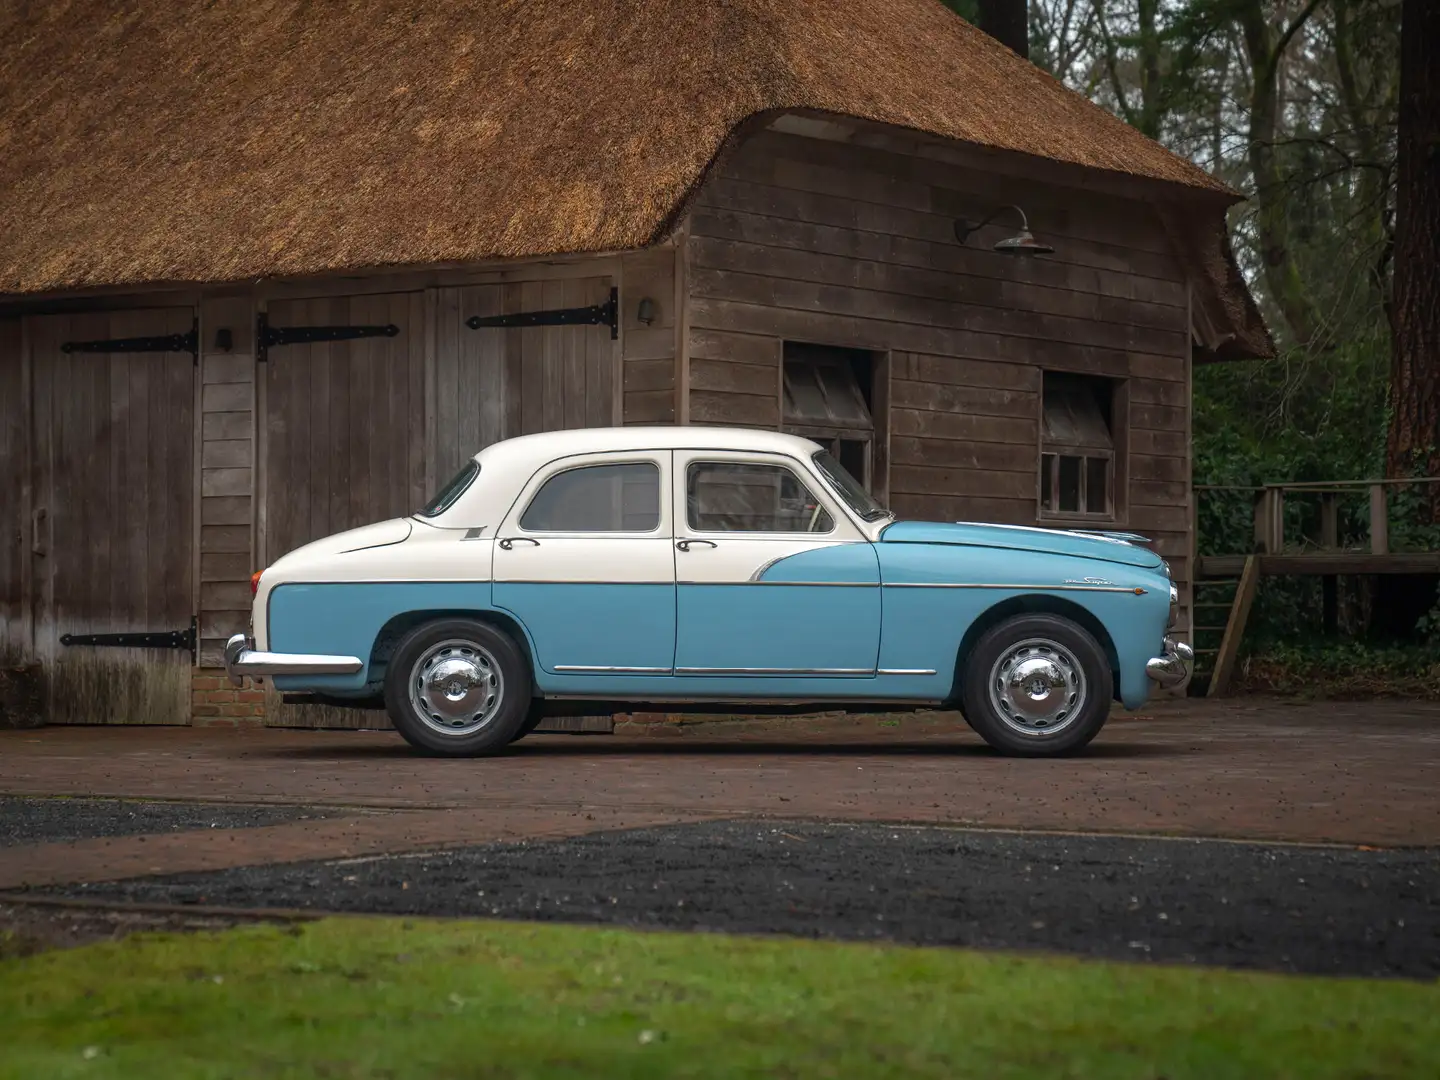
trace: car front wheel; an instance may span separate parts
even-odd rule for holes
[[[509,637],[487,624],[465,619],[445,619],[418,626],[401,640],[387,667],[385,694],[386,709],[396,729],[410,744],[426,752],[450,756],[477,756],[496,752],[515,739],[529,715],[532,697],[530,675],[525,657]]]
[[[1095,638],[1079,624],[1058,615],[1038,614],[1012,617],[987,631],[971,651],[962,672],[962,702],[966,719],[989,745],[1007,755],[1040,757],[1069,754],[1089,744],[1107,720],[1113,692],[1113,676],[1107,657]]]

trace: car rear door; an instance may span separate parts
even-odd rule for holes
[[[495,536],[493,565],[494,605],[513,614],[529,633],[540,669],[558,675],[671,675],[675,645],[675,579],[670,487],[671,450],[572,456],[549,464],[531,479]]]

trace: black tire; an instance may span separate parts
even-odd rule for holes
[[[507,635],[486,623],[465,619],[443,619],[418,626],[400,641],[387,667],[384,692],[387,711],[395,728],[413,746],[428,753],[446,756],[479,756],[498,752],[516,738],[532,709],[532,675],[523,653]],[[447,664],[455,674],[452,697],[447,696],[437,664]],[[422,662],[434,681],[423,680],[420,666]],[[427,702],[433,703],[434,709],[422,711]]]
[[[1092,741],[1107,720],[1114,691],[1112,671],[1104,650],[1086,629],[1069,619],[1049,613],[1015,616],[989,629],[972,648],[961,673],[961,707],[968,724],[994,749],[1011,756],[1050,757],[1074,753]],[[1025,664],[1035,673],[1033,683],[1023,682]]]

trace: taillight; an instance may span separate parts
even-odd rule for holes
[[[258,594],[258,587],[263,571],[256,571],[251,576],[250,580],[252,595],[253,596]]]

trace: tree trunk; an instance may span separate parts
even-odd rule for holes
[[[1009,47],[1021,56],[1029,59],[1028,11],[1027,0],[978,0],[979,28]]]
[[[1276,151],[1281,106],[1279,83],[1279,69],[1288,40],[1314,9],[1309,4],[1293,26],[1278,39],[1269,22],[1269,6],[1260,0],[1249,0],[1239,10],[1239,20],[1252,75],[1249,109],[1248,155],[1254,181],[1257,207],[1256,219],[1266,287],[1281,313],[1296,344],[1308,345],[1316,335],[1320,321],[1290,249],[1290,229],[1287,185]]]
[[[1432,0],[1404,0],[1402,15],[1401,64],[1398,134],[1396,237],[1393,298],[1390,313],[1392,335],[1391,418],[1387,449],[1387,474],[1393,477],[1440,476],[1440,4]],[[1440,523],[1440,485],[1429,485],[1429,503],[1432,520]]]

